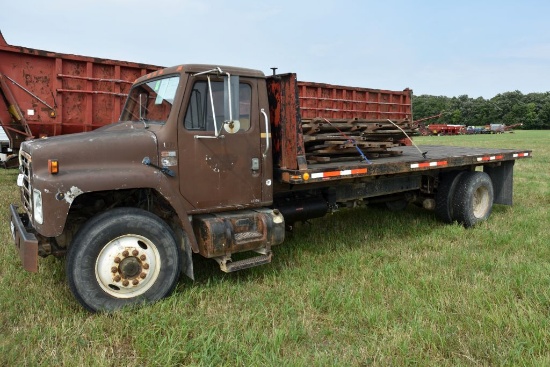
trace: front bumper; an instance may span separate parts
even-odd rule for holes
[[[35,235],[27,230],[29,228],[29,220],[28,215],[24,213],[22,214],[17,212],[18,207],[12,203],[10,206],[10,225],[13,238],[15,245],[18,249],[20,258],[24,269],[31,272],[38,272],[38,241]]]

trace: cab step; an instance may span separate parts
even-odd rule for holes
[[[230,256],[219,257],[214,259],[219,263],[221,271],[228,273],[267,264],[271,262],[272,257],[272,253],[270,251],[261,255],[255,256],[245,259],[236,261],[232,261]]]

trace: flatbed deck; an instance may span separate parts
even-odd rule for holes
[[[312,182],[320,182],[354,177],[371,176],[406,173],[439,168],[439,169],[508,161],[520,158],[527,158],[531,156],[531,150],[499,149],[429,145],[428,145],[417,146],[421,152],[414,146],[404,146],[391,149],[392,150],[402,151],[402,155],[384,157],[373,159],[368,162],[361,161],[358,153],[357,162],[350,162],[318,163],[310,166],[305,170],[296,170],[278,169],[280,182],[292,184],[306,184]],[[424,157],[421,153],[426,153]]]

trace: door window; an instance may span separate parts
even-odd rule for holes
[[[194,83],[184,121],[185,128],[189,130],[202,131],[220,131],[224,123],[230,121],[231,117],[240,124],[239,131],[247,131],[250,127],[251,93],[251,85],[244,83],[240,83],[238,76],[231,76],[231,88],[229,88],[228,78],[226,76],[223,81],[198,81]],[[231,98],[229,98],[229,90],[231,89]]]

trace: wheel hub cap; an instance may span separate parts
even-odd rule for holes
[[[150,240],[138,235],[126,235],[115,239],[108,243],[101,251],[97,259],[95,268],[96,278],[102,289],[107,293],[118,298],[132,298],[144,293],[153,285],[158,277],[160,269],[160,256],[156,246]]]
[[[135,278],[140,272],[142,268],[140,261],[137,258],[133,257],[128,257],[121,261],[118,270],[124,278]]]

